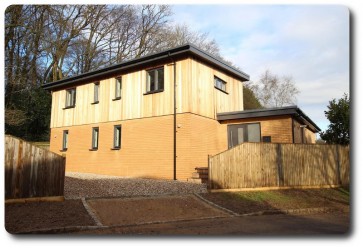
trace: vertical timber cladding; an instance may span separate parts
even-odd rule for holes
[[[76,104],[74,108],[64,109],[65,105],[65,89],[52,92],[52,113],[51,128],[78,125],[107,122],[112,121],[123,120],[168,115],[173,114],[173,65],[164,64],[158,66],[164,66],[165,74],[164,87],[164,91],[159,93],[144,95],[146,91],[146,69],[125,74],[122,74],[122,95],[120,100],[112,101],[115,96],[115,81],[114,77],[106,79],[100,81],[100,95],[98,104],[92,104],[94,91],[94,82],[90,82],[76,87]],[[177,62],[177,66],[181,71],[188,67],[189,60],[182,60]]]
[[[174,70],[172,65],[164,64],[165,75],[164,86],[164,91],[160,93],[145,95],[146,75],[146,69],[122,75],[122,98],[117,101],[112,101],[115,94],[114,77],[106,79],[100,81],[100,95],[98,104],[93,104],[94,82],[77,86],[76,95],[76,103],[75,108],[65,109],[65,89],[52,92],[52,113],[51,128],[104,122],[158,116],[173,114],[173,96]],[[216,113],[243,110],[243,84],[239,81],[194,59],[189,59],[178,60],[176,66],[177,70],[176,75],[177,90],[176,94],[177,104],[177,113],[184,113],[188,112],[211,118],[216,120]],[[214,76],[217,76],[227,82],[227,94],[214,88]]]
[[[293,120],[294,143],[316,143],[316,134],[306,127],[302,127],[304,124],[294,119]],[[302,128],[304,129],[303,136],[302,135]],[[304,140],[302,140],[302,137],[304,137]]]
[[[189,112],[195,113],[209,118],[216,119],[216,113],[235,111],[243,111],[243,86],[242,82],[222,72],[211,67],[196,59],[191,59],[191,78],[189,88],[189,98],[183,100],[189,101]],[[228,94],[218,90],[214,86],[214,75],[226,82],[226,90]]]

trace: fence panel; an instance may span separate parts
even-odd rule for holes
[[[295,144],[244,143],[243,144],[209,158],[209,187],[212,189],[228,189],[245,188],[268,187],[320,186],[349,184],[349,147],[345,147],[337,145]]]
[[[64,192],[65,162],[65,158],[49,151],[35,146],[29,143],[6,134],[5,139],[5,199],[12,199],[38,197],[63,196]]]

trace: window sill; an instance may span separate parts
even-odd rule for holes
[[[98,104],[100,102],[98,101],[91,103],[91,105]]]
[[[89,149],[89,151],[97,151],[99,149],[97,148],[91,148],[93,149]]]
[[[63,108],[63,110],[73,108],[75,108],[75,105],[71,106],[67,106]]]
[[[160,90],[150,91],[143,94],[143,95],[147,95],[157,93],[163,92],[165,90],[163,89]]]
[[[113,147],[115,148],[111,148],[111,150],[120,150],[122,148],[118,147]]]
[[[121,97],[117,97],[113,99],[112,100],[112,101],[116,101],[121,99]]]
[[[67,148],[65,148],[58,151],[62,152],[66,152],[67,150]]]
[[[214,87],[214,88],[228,95],[229,93],[215,86]]]

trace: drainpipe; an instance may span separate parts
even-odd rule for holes
[[[173,179],[176,180],[177,180],[176,175],[176,160],[177,156],[176,151],[176,63],[174,59],[170,59],[172,60],[174,77],[173,76],[174,94],[174,104],[173,110],[174,108],[173,115],[173,154]],[[169,58],[171,58],[170,55],[170,51],[168,54]]]

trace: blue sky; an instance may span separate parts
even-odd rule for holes
[[[342,5],[249,5],[245,4],[229,5],[212,4],[210,5],[173,5],[174,21],[180,23],[184,23],[196,30],[203,32],[208,32],[210,38],[215,39],[220,46],[222,56],[231,61],[251,76],[250,80],[256,82],[263,71],[268,69],[273,73],[280,75],[292,76],[300,92],[297,98],[297,105],[324,131],[330,122],[325,118],[324,112],[327,108],[328,102],[334,98],[341,98],[344,93],[349,93],[349,9]]]

